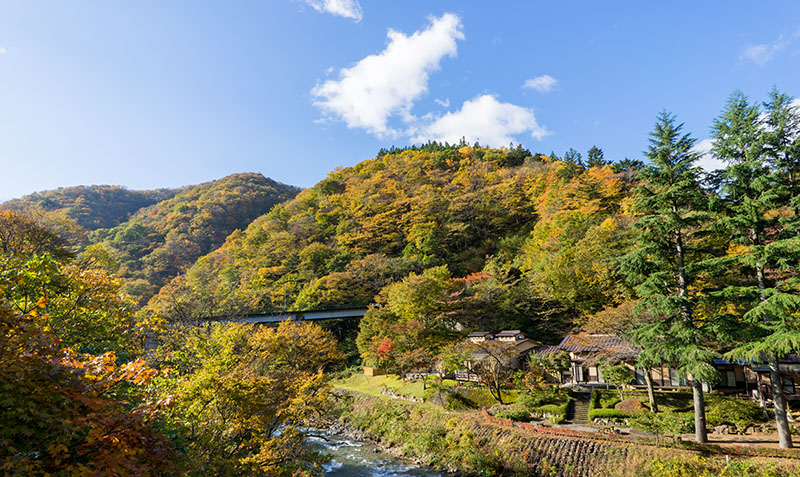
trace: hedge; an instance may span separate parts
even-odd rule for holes
[[[591,421],[597,418],[616,419],[626,419],[631,417],[631,414],[619,411],[615,409],[596,408],[589,411],[589,420]]]

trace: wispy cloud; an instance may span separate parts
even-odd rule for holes
[[[4,48],[0,47],[0,54],[4,54],[8,51]]]
[[[358,0],[300,0],[304,3],[310,6],[319,12],[324,12],[343,17],[352,19],[359,23],[362,20],[363,16],[362,10]]]
[[[482,95],[464,102],[460,110],[453,112],[449,112],[426,125],[421,127],[411,139],[415,142],[424,142],[429,140],[446,141],[453,143],[458,142],[463,136],[469,142],[478,141],[482,144],[494,146],[508,145],[512,141],[515,134],[528,133],[535,139],[540,140],[550,133],[545,128],[538,124],[532,110],[514,104],[500,102],[494,95]]]
[[[446,100],[437,99],[439,98],[435,99],[434,98],[434,102],[439,105],[445,108],[448,108],[450,104],[450,102],[449,98],[444,99]]]
[[[531,89],[544,93],[547,93],[552,91],[557,87],[558,83],[557,79],[547,74],[539,76],[526,80],[523,86],[524,88]]]
[[[313,88],[311,93],[316,98],[314,104],[319,107],[327,118],[341,119],[351,128],[361,128],[379,137],[396,136],[399,132],[388,125],[390,117],[399,117],[406,123],[414,120],[410,111],[415,100],[428,91],[429,73],[439,69],[441,60],[447,56],[454,57],[457,53],[457,41],[464,39],[461,22],[458,16],[448,13],[438,18],[431,18],[428,27],[409,36],[390,29],[387,34],[389,43],[384,50],[378,54],[365,57],[353,66],[340,70],[338,80],[329,80]]]
[[[740,56],[740,61],[751,61],[757,65],[762,66],[771,60],[782,51],[784,50],[800,37],[800,28],[792,34],[787,36],[782,34],[774,41],[770,43],[760,44],[753,44],[745,46],[741,51]]]

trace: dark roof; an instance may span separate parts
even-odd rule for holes
[[[515,336],[522,333],[521,332],[520,330],[501,330],[496,336],[498,337]]]
[[[638,356],[641,351],[641,348],[623,339],[613,335],[603,334],[593,334],[582,332],[574,334],[567,334],[557,348],[561,350],[569,352],[606,354],[617,357],[626,358],[634,358]]]
[[[723,358],[713,358],[713,364],[720,365],[730,365],[732,364],[744,366],[761,365],[766,365],[768,360],[766,355],[761,360],[755,361],[750,361],[742,359],[738,360],[730,360]],[[783,357],[779,360],[779,364],[800,364],[800,356],[793,353]]]
[[[538,356],[549,354],[556,353],[563,351],[557,346],[538,346],[532,350],[532,353]]]
[[[488,335],[492,335],[492,333],[487,331],[477,331],[479,332],[474,332],[467,335],[469,337],[484,337]]]

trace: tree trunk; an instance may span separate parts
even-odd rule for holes
[[[692,383],[694,412],[695,414],[695,438],[698,443],[707,443],[707,435],[705,413],[705,406],[702,383],[693,376]],[[678,293],[678,297],[686,297],[688,285],[684,262],[684,257],[682,237],[681,232],[676,232],[676,257],[677,259],[679,284]],[[684,318],[687,322],[691,322],[692,316],[692,311],[687,302],[682,302]]]
[[[776,355],[769,355],[768,363],[770,370],[770,378],[773,397],[776,423],[779,439],[780,448],[792,448],[793,446],[788,422],[786,400],[782,381],[780,376],[779,367],[779,361]],[[764,291],[766,288],[766,279],[764,275],[764,265],[761,263],[756,263],[756,272],[759,288],[761,292],[761,301],[763,302],[766,298]],[[771,319],[767,316],[763,320],[768,323]]]
[[[502,397],[502,389],[500,384],[499,383],[495,383],[494,388],[496,395],[494,396],[498,402],[499,404],[503,405],[504,403]]]
[[[695,416],[695,438],[698,443],[708,443],[707,435],[705,412],[704,393],[703,395],[702,383],[698,380],[693,378],[692,381],[693,399]]]
[[[655,413],[658,412],[657,404],[655,399],[654,392],[653,384],[651,374],[652,369],[648,368],[645,371],[645,378],[647,386],[648,396],[650,407],[651,412]]]
[[[779,361],[773,354],[769,359],[770,377],[775,411],[775,415],[778,434],[780,447],[783,448],[791,448],[793,447],[787,414],[786,399],[779,370]]]

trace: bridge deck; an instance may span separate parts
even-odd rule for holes
[[[356,308],[352,309],[326,310],[314,310],[290,312],[275,314],[265,314],[251,315],[242,317],[232,318],[231,321],[243,323],[276,323],[288,320],[325,320],[336,319],[361,318],[366,314],[367,308]]]

